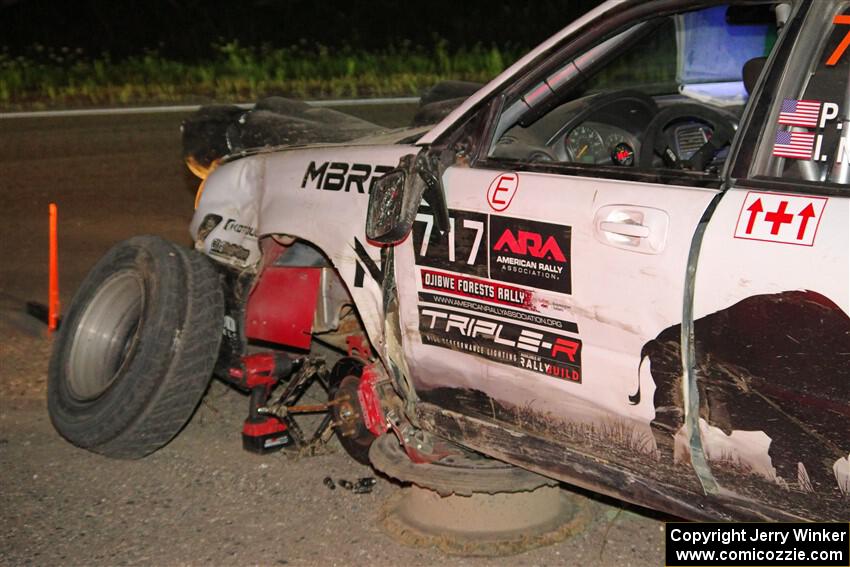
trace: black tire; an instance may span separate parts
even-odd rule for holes
[[[167,444],[189,420],[209,383],[218,352],[224,316],[223,296],[219,277],[207,257],[154,236],[140,236],[115,245],[89,272],[72,301],[55,342],[48,375],[48,410],[54,426],[60,434],[75,445],[107,456],[121,458],[140,458]]]
[[[336,426],[336,435],[343,448],[353,459],[362,464],[370,465],[369,453],[370,447],[376,438],[366,427],[362,417],[363,413],[357,393],[358,388],[363,369],[363,363],[356,359],[350,358],[343,358],[335,365],[330,377],[329,399],[334,401],[346,395],[347,401],[344,405],[333,406],[332,413],[335,423],[346,423],[345,427]]]

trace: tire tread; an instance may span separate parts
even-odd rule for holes
[[[222,336],[224,313],[224,298],[219,274],[207,257],[156,236],[139,236],[117,244],[92,269],[81,285],[66,315],[66,322],[56,339],[48,377],[48,409],[54,425],[61,434],[74,444],[97,453],[116,458],[141,458],[167,444],[189,421],[210,382]],[[97,400],[81,404],[69,396],[65,364],[74,336],[73,329],[97,289],[115,270],[135,270],[148,282],[146,289],[151,303],[140,328],[139,342],[122,378]]]
[[[185,269],[187,294],[185,321],[179,340],[182,346],[177,351],[156,395],[140,418],[123,434],[107,444],[94,448],[98,452],[112,457],[129,458],[139,458],[148,455],[166,444],[179,432],[192,416],[210,381],[220,342],[222,321],[224,316],[222,291],[218,275],[207,258],[197,252],[172,245],[181,258]],[[217,340],[210,341],[211,329],[215,329]]]

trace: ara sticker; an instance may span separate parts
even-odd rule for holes
[[[502,173],[495,178],[491,183],[487,192],[487,199],[490,206],[494,211],[501,212],[506,210],[510,205],[515,195],[519,185],[519,177],[517,173]]]
[[[828,199],[823,197],[802,196],[755,192],[749,192],[744,200],[735,231],[734,238],[808,246],[813,246],[821,218]]]
[[[548,290],[567,294],[571,294],[571,227],[523,219],[492,215],[490,219],[489,247],[490,251],[490,278],[496,280],[522,286]]]

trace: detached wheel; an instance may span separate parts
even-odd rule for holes
[[[61,435],[77,446],[112,457],[129,458],[143,457],[168,443],[189,420],[209,383],[220,344],[224,313],[222,292],[218,274],[205,256],[153,236],[143,236],[130,239],[115,246],[97,263],[84,280],[70,306],[55,342],[48,375],[48,410],[54,426]]]
[[[336,435],[345,451],[354,459],[363,465],[370,465],[369,450],[376,437],[367,429],[363,420],[363,413],[358,396],[358,389],[364,365],[356,359],[344,358],[336,364],[331,374],[329,398],[340,403],[332,407],[332,414],[335,422],[339,424],[336,428]]]

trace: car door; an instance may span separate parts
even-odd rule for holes
[[[694,303],[695,373],[699,383],[702,438],[711,474],[725,500],[759,500],[804,517],[847,521],[850,489],[850,443],[847,435],[850,413],[850,158],[847,134],[850,129],[850,55],[843,53],[850,19],[849,2],[815,2],[808,11],[797,42],[788,47],[787,63],[772,71],[764,90],[776,95],[760,99],[734,169],[735,183],[726,191],[707,226],[697,266]],[[792,135],[801,146],[791,151],[783,142]]]
[[[430,208],[420,209],[411,237],[395,254],[405,352],[418,396],[429,403],[554,440],[604,461],[635,469],[670,484],[698,487],[688,469],[674,469],[673,459],[662,463],[650,423],[657,412],[645,348],[661,331],[681,322],[693,239],[706,212],[720,190],[727,143],[705,150],[712,140],[733,135],[738,116],[728,108],[747,102],[740,73],[745,60],[766,55],[768,24],[732,26],[726,25],[726,4],[688,12],[665,3],[669,12],[650,15],[652,6],[642,5],[643,14],[601,36],[586,51],[565,50],[526,73],[471,117],[461,128],[486,128],[478,146],[446,169],[442,177],[450,212],[451,232],[440,237]],[[739,41],[727,50],[726,75],[694,80],[687,64],[706,39],[719,44]],[[661,89],[645,85],[646,79],[659,76],[670,83]],[[665,61],[669,68],[659,69],[654,59]]]

